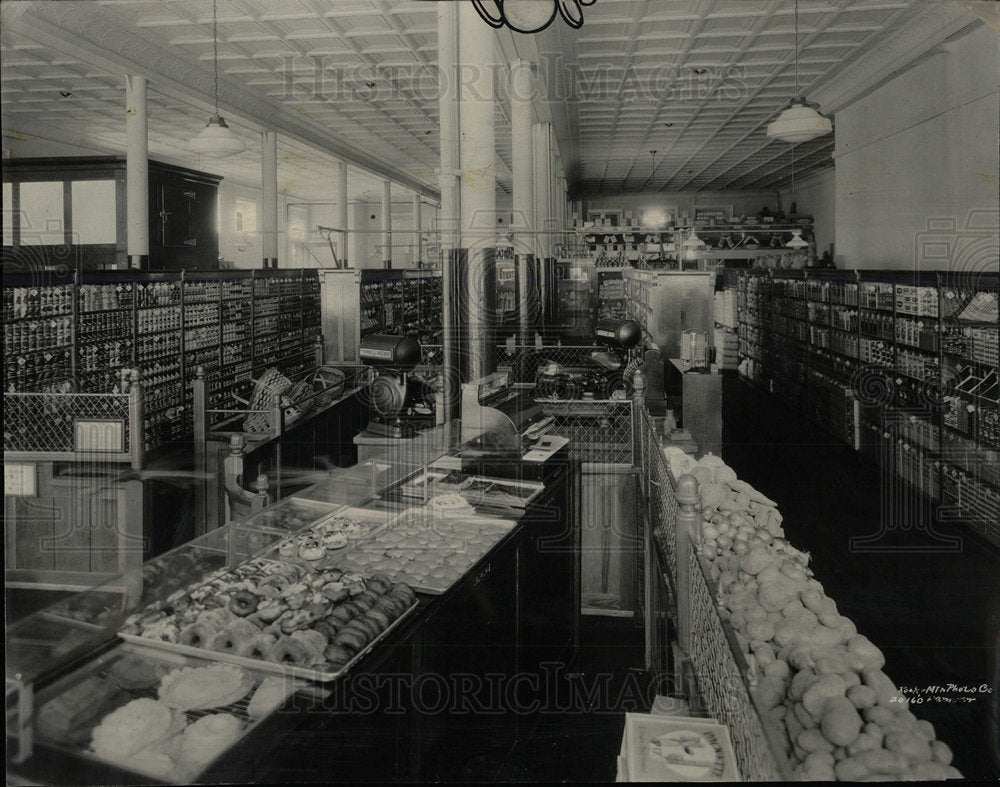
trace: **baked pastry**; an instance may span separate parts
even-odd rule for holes
[[[174,670],[162,679],[158,692],[160,700],[169,706],[185,710],[216,708],[234,703],[246,695],[253,686],[253,680],[249,673],[237,666],[219,663],[207,667],[195,668],[188,667]]]
[[[240,617],[245,617],[255,612],[258,606],[259,602],[257,595],[249,590],[244,589],[234,592],[230,598],[228,608],[236,615]]]
[[[197,771],[201,770],[226,749],[238,740],[242,727],[239,719],[230,714],[212,714],[197,720],[185,730],[181,740],[180,753],[181,762],[188,768]]]
[[[256,690],[247,707],[247,713],[252,718],[260,718],[269,714],[283,703],[286,698],[294,692],[295,684],[290,678],[278,676],[269,676],[263,680]]]
[[[298,554],[303,559],[313,561],[322,559],[326,553],[326,547],[317,539],[313,537],[309,537],[301,540],[298,546]]]
[[[332,670],[338,670],[343,667],[353,658],[354,652],[342,645],[332,644],[326,647],[324,651],[324,656],[327,660]]]
[[[323,538],[323,543],[327,550],[336,550],[346,547],[348,543],[348,538],[346,534],[342,532],[332,532],[326,534]]]
[[[37,715],[37,729],[43,735],[54,740],[84,746],[90,739],[92,730],[98,718],[112,709],[128,702],[129,696],[112,683],[98,676],[91,676],[41,706]]]
[[[213,641],[212,649],[218,652],[236,654],[244,643],[250,642],[260,634],[261,630],[246,619],[242,619],[235,622],[218,634]]]
[[[295,557],[298,553],[298,545],[295,539],[288,538],[279,543],[279,554],[284,557]]]
[[[140,657],[135,655],[125,655],[114,663],[108,671],[108,679],[121,689],[132,690],[150,687],[158,684],[162,675],[156,664]]]
[[[274,663],[295,666],[308,666],[314,657],[313,651],[303,642],[290,636],[281,636],[268,651],[266,660]]]
[[[258,633],[258,635],[247,641],[241,642],[236,649],[235,654],[244,657],[261,660],[267,660],[269,652],[278,638],[268,633]]]
[[[141,698],[132,701],[107,715],[93,731],[91,749],[100,756],[119,761],[132,755],[164,737],[171,729],[174,719],[171,708],[161,702],[146,698]]]
[[[312,657],[309,661],[310,664],[318,663],[323,661],[323,652],[327,644],[326,638],[321,634],[311,629],[293,631],[290,637],[303,643],[309,651]]]

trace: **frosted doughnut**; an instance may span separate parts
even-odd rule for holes
[[[211,648],[216,636],[219,632],[218,628],[208,623],[198,621],[184,628],[180,633],[178,640],[179,644],[195,648],[201,648],[206,649]]]
[[[267,655],[278,639],[270,634],[258,634],[257,636],[247,641],[241,643],[236,653],[238,655],[254,659],[263,660],[267,660]]]
[[[214,638],[212,645],[213,650],[226,653],[237,653],[245,642],[253,641],[260,633],[260,629],[244,619],[227,627]]]
[[[312,655],[308,647],[301,641],[288,636],[283,636],[277,640],[267,653],[267,660],[271,662],[296,666],[307,666],[312,659]]]

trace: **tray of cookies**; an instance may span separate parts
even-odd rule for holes
[[[217,660],[312,681],[327,682],[340,677],[384,638],[418,603],[413,589],[382,574],[366,574],[332,567],[323,568],[256,557],[236,567],[210,575],[204,582],[177,592],[130,616],[118,633],[124,640],[181,654]]]
[[[112,765],[153,780],[174,784],[193,783],[214,761],[296,691],[311,691],[310,685],[286,676],[269,675],[264,671],[127,644],[108,653],[37,696],[36,742]]]
[[[396,582],[402,582],[425,594],[438,595],[445,592],[514,527],[515,520],[479,516],[470,507],[458,515],[445,506],[446,514],[430,505],[408,509],[388,523],[385,529],[369,538],[361,540],[337,556],[337,564],[343,568],[360,572],[378,572],[386,575]]]

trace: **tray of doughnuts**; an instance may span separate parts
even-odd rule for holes
[[[205,580],[150,605],[129,617],[118,633],[124,640],[177,653],[211,659],[319,682],[328,682],[343,675],[404,619],[418,603],[413,588],[384,574],[347,571],[334,567],[321,568],[288,561],[255,558],[235,567],[209,575]]]

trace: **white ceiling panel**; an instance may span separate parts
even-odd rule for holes
[[[765,127],[797,92],[808,95],[832,84],[851,66],[884,48],[907,22],[951,0],[800,0],[798,90],[796,86],[793,0],[599,0],[584,9],[584,27],[574,31],[558,21],[536,41],[539,54],[571,70],[565,82],[575,84],[556,129],[569,179],[577,192],[596,193],[606,190],[773,188],[791,179],[791,147],[766,138]],[[220,91],[223,106],[231,95],[304,129],[300,138],[281,141],[281,182],[327,194],[338,153],[380,174],[366,176],[364,188],[378,190],[380,178],[396,172],[408,186],[436,193],[439,167],[436,4],[427,0],[219,0]],[[169,77],[211,86],[212,26],[211,0],[101,0],[0,3],[0,15],[17,17],[16,33],[5,23],[0,41],[4,133],[24,133],[114,153],[124,152],[122,73],[100,48],[136,58],[148,55]],[[186,102],[174,91],[161,92],[150,78],[150,154],[198,167],[184,145],[206,122],[206,91]],[[224,111],[231,126],[247,141],[247,152],[212,164],[208,168],[244,183],[259,182],[259,130],[267,119]],[[509,192],[513,144],[507,107],[497,106],[497,174],[499,186]],[[796,147],[796,178],[832,165],[832,135]],[[99,46],[82,34],[103,26],[112,31]],[[54,47],[54,39],[73,43]]]

